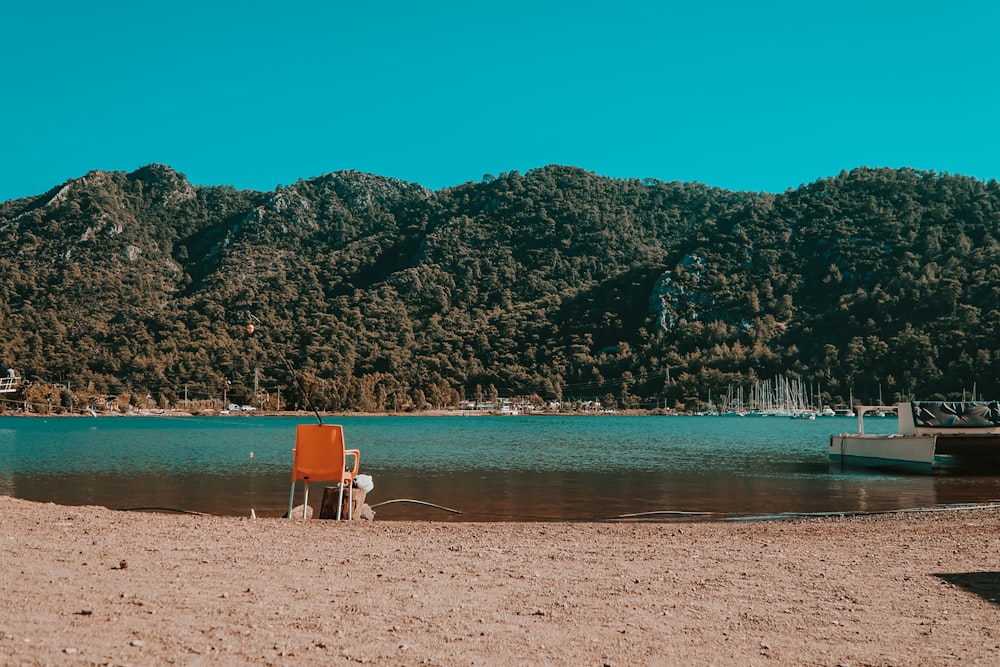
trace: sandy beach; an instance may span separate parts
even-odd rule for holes
[[[298,521],[130,512],[35,503],[0,496],[0,663],[5,665],[300,664],[448,665],[1000,665],[1000,507],[768,522],[642,523],[479,523]]]

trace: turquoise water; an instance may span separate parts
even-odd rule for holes
[[[856,430],[856,419],[833,417],[812,421],[773,417],[358,417],[325,418],[325,422],[343,424],[348,447],[361,449],[361,471],[374,476],[375,486],[368,503],[411,498],[459,510],[460,515],[412,503],[391,503],[376,509],[379,519],[486,520],[599,519],[637,513],[656,518],[683,516],[732,517],[793,513],[875,511],[963,502],[984,502],[1000,497],[1000,477],[903,476],[842,469],[826,459],[828,435]],[[313,417],[158,417],[0,418],[0,493],[32,500],[117,507],[164,507],[219,514],[277,516],[287,509],[295,424],[316,422]],[[866,420],[868,432],[893,432],[895,419]],[[315,484],[309,500],[317,511],[321,492]]]

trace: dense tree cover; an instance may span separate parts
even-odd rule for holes
[[[579,169],[553,166],[431,192],[421,186],[357,172],[328,174],[265,193],[193,185],[168,167],[153,164],[135,172],[92,172],[39,196],[0,203],[0,362],[35,382],[38,401],[71,403],[95,397],[163,406],[208,399],[306,408],[305,392],[317,409],[394,410],[442,406],[496,394],[567,400],[600,398],[624,407],[691,407],[708,396],[784,373],[823,389],[827,403],[855,398],[955,397],[975,386],[982,395],[1000,397],[1000,190],[996,182],[911,170],[859,169],[778,194],[735,193],[694,183],[607,179]],[[44,383],[69,387],[54,394]]]

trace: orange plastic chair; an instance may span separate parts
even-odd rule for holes
[[[339,487],[339,499],[337,509],[337,519],[340,520],[345,484],[349,491],[349,518],[352,518],[353,502],[353,481],[359,470],[360,453],[357,449],[345,450],[343,428],[339,425],[317,424],[297,425],[294,454],[288,517],[292,518],[292,513],[296,482],[303,479],[304,487],[303,520],[308,506],[308,488],[311,481],[336,481]],[[346,463],[347,455],[353,456],[353,466],[348,470]]]

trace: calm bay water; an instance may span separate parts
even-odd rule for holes
[[[594,520],[648,512],[644,519],[696,517],[721,518],[797,513],[878,511],[949,504],[988,502],[1000,497],[1000,476],[907,476],[843,469],[826,459],[828,435],[856,430],[856,419],[832,417],[812,421],[775,417],[406,417],[328,417],[324,421],[344,425],[348,447],[361,449],[361,471],[374,476],[375,488],[367,500],[371,504],[397,499],[415,499],[459,510],[460,515],[413,503],[390,503],[376,509],[378,519],[476,520]],[[71,505],[95,504],[114,508],[159,507],[231,515],[281,516],[287,509],[295,424],[316,422],[306,417],[118,417],[40,418],[0,417],[0,495]],[[893,432],[896,419],[866,420],[868,432]],[[323,485],[313,484],[309,501],[317,512]],[[294,502],[302,502],[301,483]]]

